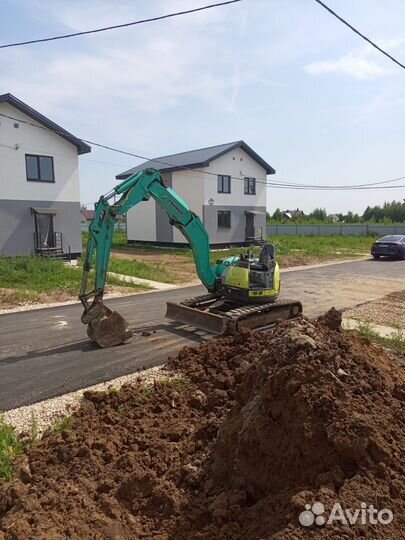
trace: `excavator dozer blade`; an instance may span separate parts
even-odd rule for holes
[[[128,324],[126,320],[117,312],[111,310],[105,306],[103,306],[102,312],[95,318],[88,322],[87,333],[89,338],[103,348],[107,348],[124,343],[127,340],[133,335],[133,332],[127,330]]]
[[[227,318],[220,315],[199,309],[183,305],[170,302],[167,302],[167,306],[166,317],[190,326],[198,328],[217,335],[223,335],[227,333]]]
[[[257,305],[251,304],[229,309],[229,311],[213,312],[218,307],[214,297],[209,295],[205,295],[187,300],[188,305],[167,302],[167,308],[166,317],[185,324],[205,330],[213,334],[222,335],[235,335],[243,328],[248,328],[252,330],[264,328],[277,322],[294,318],[299,316],[302,312],[302,306],[301,302],[294,300],[282,299]]]

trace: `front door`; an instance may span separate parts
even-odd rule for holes
[[[53,214],[39,213],[35,212],[35,216],[36,244],[36,249],[47,249],[55,247],[55,239],[53,221]]]
[[[248,213],[246,215],[246,227],[245,238],[246,240],[253,239],[255,236],[254,214]]]

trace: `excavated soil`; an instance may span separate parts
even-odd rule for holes
[[[333,310],[315,322],[302,319],[281,323],[272,331],[253,334],[249,332],[183,349],[177,357],[170,359],[168,369],[183,373],[185,378],[157,383],[153,387],[129,386],[119,392],[89,393],[83,407],[74,415],[72,426],[61,433],[49,433],[15,461],[15,480],[0,487],[0,540],[50,539],[245,540],[348,539],[399,540],[405,533],[405,460],[405,368],[367,340],[340,331],[340,314]],[[360,517],[354,525],[340,523],[307,526],[300,525],[299,514],[316,501],[324,505],[326,518],[336,501],[345,509],[360,509],[370,505],[393,512],[393,520],[387,524],[363,522]]]

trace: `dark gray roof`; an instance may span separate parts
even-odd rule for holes
[[[0,103],[6,102],[10,104],[14,107],[32,118],[42,125],[55,132],[60,136],[78,148],[78,154],[83,154],[91,152],[91,147],[84,142],[67,131],[55,123],[11,94],[7,93],[0,96]]]
[[[160,157],[144,162],[139,165],[121,173],[116,176],[117,179],[125,179],[135,173],[148,168],[154,168],[164,172],[171,172],[187,168],[187,169],[194,168],[204,167],[208,166],[211,161],[232,150],[239,147],[242,149],[265,169],[267,174],[274,174],[275,170],[255,152],[243,140],[190,151]]]

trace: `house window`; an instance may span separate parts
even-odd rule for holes
[[[217,185],[218,189],[218,193],[230,193],[231,191],[231,177],[228,175],[218,175]]]
[[[256,195],[256,179],[251,177],[245,177],[244,180],[244,194]]]
[[[229,211],[218,211],[218,228],[230,229],[231,227],[231,212]]]
[[[31,155],[25,154],[26,165],[26,169],[27,181],[48,182],[54,182],[54,174],[53,157],[35,155]]]

